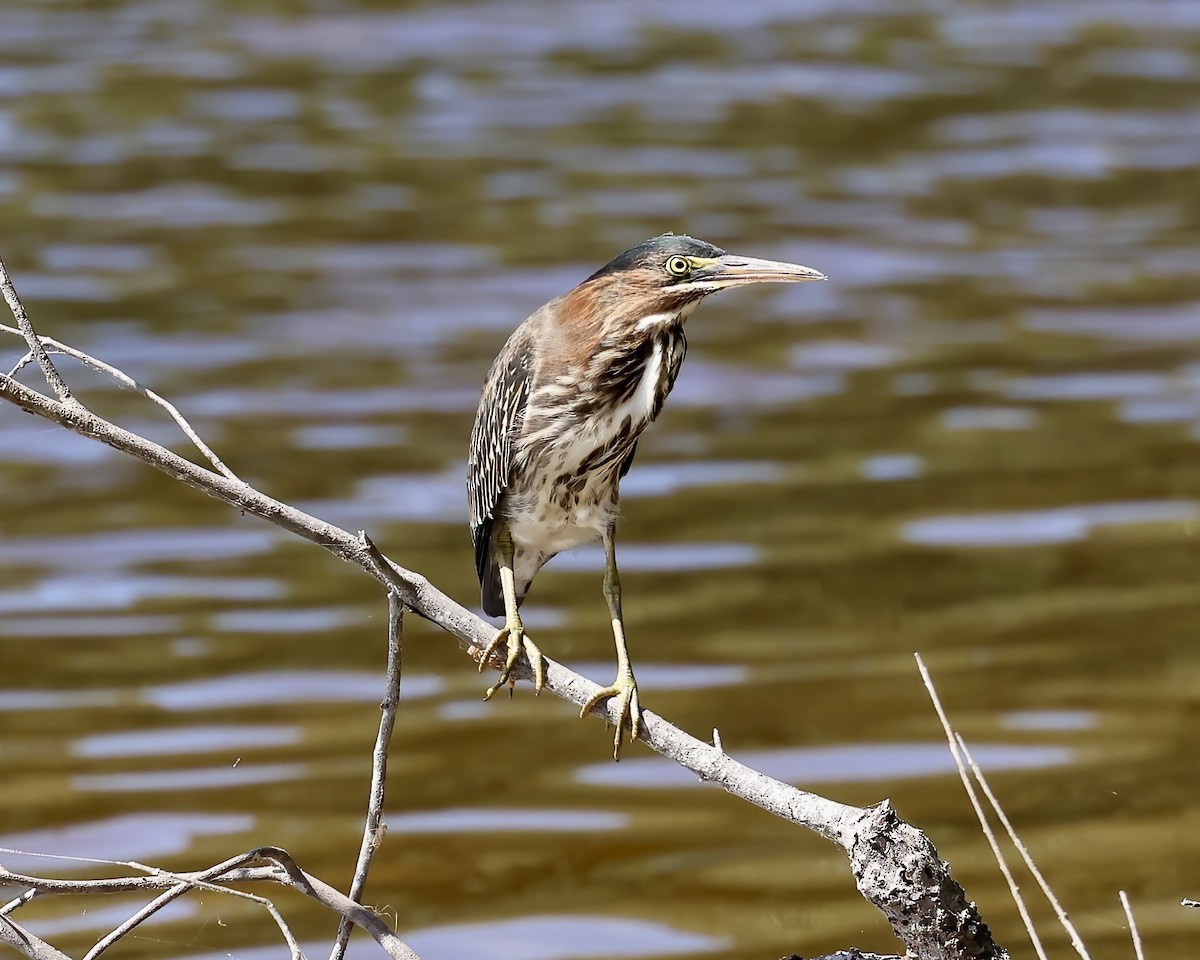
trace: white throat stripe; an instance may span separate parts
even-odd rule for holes
[[[643,331],[660,328],[674,322],[679,313],[675,312],[664,312],[649,315],[641,319],[636,326],[636,330]]]

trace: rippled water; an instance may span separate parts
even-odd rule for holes
[[[477,597],[464,519],[464,450],[482,375],[511,327],[623,248],[664,230],[687,231],[739,252],[810,263],[832,282],[716,297],[690,320],[691,356],[626,485],[622,555],[629,634],[647,705],[703,737],[715,726],[733,755],[848,803],[893,799],[904,816],[927,829],[1005,943],[1019,944],[1018,921],[953,777],[910,653],[926,656],[951,713],[1098,955],[1129,955],[1115,891],[1129,890],[1152,956],[1189,955],[1200,921],[1176,902],[1200,894],[1196,743],[1200,613],[1200,6],[1186,0],[952,4],[932,0],[382,3],[11,1],[0,11],[0,247],[41,330],[103,356],[174,400],[233,469],[268,492],[373,538],[466,603]],[[195,868],[264,842],[287,846],[307,869],[345,887],[356,850],[382,676],[385,602],[356,570],[89,442],[0,405],[0,847]],[[367,892],[425,957],[762,956],[894,946],[881,918],[858,900],[839,851],[697,784],[636,746],[614,767],[603,730],[547,698],[480,703],[481,679],[443,635],[411,622],[387,836]],[[527,618],[544,650],[602,681],[613,671],[595,550],[561,556],[538,577]],[[277,932],[250,903],[186,899],[122,947],[128,956],[279,958]],[[23,907],[33,929],[75,951],[136,909],[129,901]],[[91,373],[70,374],[96,410],[185,451],[159,412]],[[333,933],[328,920],[285,898],[284,909],[315,956]],[[78,864],[3,856],[9,868],[68,871]]]

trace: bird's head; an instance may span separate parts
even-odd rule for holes
[[[605,299],[621,300],[627,309],[646,317],[667,314],[678,316],[706,296],[733,287],[772,282],[800,282],[826,279],[819,271],[797,264],[732,255],[711,244],[688,236],[666,234],[646,241],[622,253],[590,277],[577,289]]]

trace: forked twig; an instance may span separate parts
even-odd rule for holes
[[[2,257],[0,257],[0,290],[18,325],[18,332],[27,342],[29,351],[40,367],[44,377],[60,402],[69,406],[77,404],[69,389],[49,357],[45,347],[34,329],[17,294]]]
[[[96,956],[177,896],[176,888],[207,889],[259,903],[267,909],[279,927],[294,958],[304,957],[296,940],[272,900],[255,894],[230,888],[226,884],[237,882],[270,881],[291,887],[345,917],[368,932],[393,960],[419,960],[416,954],[377,916],[327,884],[303,871],[287,851],[273,847],[258,847],[202,871],[181,874],[162,870],[132,861],[26,854],[46,858],[104,864],[141,871],[142,876],[76,880],[38,877],[15,873],[0,867],[0,883],[13,883],[48,893],[75,894],[125,893],[165,888],[165,892],[100,941],[88,956]],[[0,942],[10,942],[3,936],[6,922],[22,935],[27,933],[6,917],[0,917]],[[63,954],[30,953],[31,948],[19,947],[26,956],[61,958]],[[269,866],[250,866],[267,860]],[[25,853],[6,849],[0,852]]]
[[[944,711],[930,675],[920,654],[916,652],[915,657],[921,675],[945,734],[961,780],[977,819],[1009,888],[1028,935],[1040,960],[1048,959],[1020,891],[976,794],[959,749],[960,745]]]
[[[402,670],[404,607],[399,597],[393,590],[388,593],[388,648],[385,693],[380,705],[382,715],[373,754],[372,775],[367,816],[355,871],[349,894],[351,900],[360,904],[372,859],[382,840],[386,827],[383,821],[389,748],[399,701]],[[351,920],[342,917],[329,960],[342,960],[347,946],[352,927]],[[365,533],[360,530],[360,536],[369,549],[378,551]]]
[[[1061,925],[1068,935],[1077,954],[1084,960],[1090,960],[1089,954],[1083,941],[1071,920],[1033,859],[1027,848],[1016,832],[992,790],[983,772],[960,737],[958,743],[973,773],[990,804],[1005,829],[1007,834],[1053,909]]]
[[[147,398],[165,410],[184,434],[209,461],[216,470],[231,480],[240,481],[239,477],[223,463],[172,403],[121,370],[82,351],[47,336],[37,337],[45,352],[70,356],[86,366],[110,376],[122,386]],[[36,357],[30,349],[7,374],[11,377]],[[0,332],[23,335],[21,330],[0,323]]]

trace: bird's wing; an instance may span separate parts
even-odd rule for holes
[[[490,544],[492,523],[498,504],[509,483],[512,460],[512,445],[521,425],[529,398],[531,381],[530,356],[521,338],[513,336],[495,361],[486,382],[472,433],[467,478],[471,531],[475,546],[477,569],[482,583],[490,564]]]

